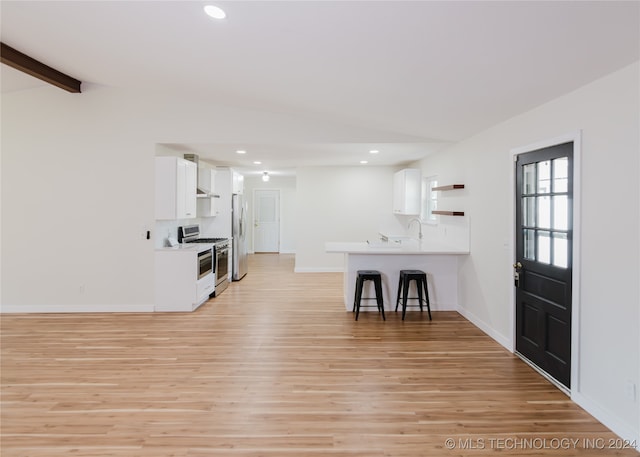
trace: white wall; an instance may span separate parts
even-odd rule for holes
[[[244,183],[244,194],[248,204],[249,219],[248,223],[250,228],[247,239],[249,252],[254,252],[253,243],[253,230],[251,229],[254,225],[254,190],[280,190],[280,253],[295,253],[295,245],[296,209],[295,205],[296,201],[296,176],[282,176],[272,175],[268,182],[263,182],[260,176],[245,176]]]
[[[580,224],[582,239],[580,249],[579,308],[579,376],[571,397],[618,434],[631,439],[640,439],[640,410],[636,396],[635,402],[626,395],[625,385],[629,382],[640,384],[640,268],[639,213],[640,189],[638,184],[640,143],[639,66],[635,64],[531,111],[509,120],[422,162],[423,174],[438,174],[442,184],[460,180],[467,185],[464,205],[470,217],[470,256],[461,262],[459,298],[463,313],[505,345],[512,345],[512,257],[512,169],[511,150],[582,129],[581,216]]]
[[[2,94],[1,155],[1,259],[2,267],[0,308],[3,312],[136,311],[152,310],[154,299],[154,247],[166,234],[154,234],[154,159],[157,144],[180,143],[231,143],[241,141],[260,143],[297,142],[353,142],[366,137],[372,142],[386,140],[380,133],[297,116],[240,109],[218,105],[212,100],[171,97],[163,93],[132,91],[83,83],[83,94],[71,94],[51,86]],[[143,236],[147,229],[152,231],[152,240],[146,240]]]
[[[145,311],[153,309],[153,241],[144,239],[144,231],[154,229],[153,199],[154,191],[153,169],[154,143],[144,140],[144,133],[135,127],[135,119],[139,113],[134,105],[124,117],[122,108],[128,104],[126,98],[115,94],[106,101],[99,91],[74,96],[54,87],[2,94],[2,300],[2,310],[18,312],[39,311],[97,311],[110,310]]]
[[[368,239],[375,240],[379,238],[379,232],[404,234],[405,228],[405,217],[392,215],[393,173],[397,170],[390,167],[370,167],[330,167],[300,168],[297,172],[297,205],[296,252],[296,271],[343,271],[343,254],[328,254],[324,252],[324,246],[326,241],[364,241]]]

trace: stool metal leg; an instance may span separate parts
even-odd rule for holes
[[[400,273],[399,278],[396,303],[395,309],[395,312],[397,312],[401,297],[401,291],[403,283],[403,275],[401,274]]]
[[[423,283],[422,279],[418,279],[420,280],[415,280],[417,292],[418,294],[418,298],[420,310],[422,313],[423,309]]]
[[[423,282],[424,287],[426,302],[427,309],[428,311],[429,319],[432,320],[430,309],[430,303],[428,289],[428,284],[425,276],[424,280],[424,284]]]
[[[353,309],[352,312],[355,312],[356,310],[356,306],[358,294],[359,287],[361,283],[360,279],[358,278],[356,278],[355,290],[354,297]]]
[[[384,312],[384,305],[383,300],[382,289],[381,280],[378,280],[374,281],[375,285],[376,301],[377,301],[378,309],[381,312],[383,320],[386,320]]]
[[[353,313],[354,311],[355,313],[359,306],[359,298],[357,297],[361,296],[361,292],[362,282],[360,278],[357,278],[356,281],[354,297]]]
[[[402,321],[403,319],[404,321],[406,312],[408,296],[409,289],[409,285],[410,281],[405,278],[403,286],[403,300],[402,307],[403,305],[402,316]]]
[[[356,306],[355,304],[356,312],[355,319],[357,322],[359,314],[362,295],[363,289],[363,285],[364,281],[360,279],[359,279],[357,283],[357,287]]]

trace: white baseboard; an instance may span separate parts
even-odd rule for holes
[[[501,334],[497,332],[488,324],[466,309],[458,305],[456,311],[473,324],[493,339],[504,347],[511,352],[515,352],[514,351],[513,345],[510,339]]]
[[[295,267],[294,272],[299,273],[320,273],[337,272],[341,273],[345,271],[343,267]]]
[[[456,304],[438,303],[431,301],[430,304],[431,311],[458,311],[458,307]],[[414,310],[417,308],[411,308]],[[408,310],[409,312],[409,307]]]
[[[607,410],[587,397],[578,392],[571,394],[571,399],[577,404],[617,435],[624,440],[634,443],[639,447],[635,449],[640,451],[640,432],[628,424],[624,423]]]
[[[295,251],[287,250],[282,250],[277,253],[278,254],[293,254],[297,253]],[[247,251],[248,254],[256,254],[255,251],[251,250]]]
[[[154,303],[148,304],[138,304],[134,305],[120,304],[95,304],[91,305],[87,304],[71,305],[49,304],[15,305],[1,305],[0,309],[0,313],[6,314],[25,313],[127,313],[154,312]]]

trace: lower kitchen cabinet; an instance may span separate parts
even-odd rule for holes
[[[189,312],[194,310],[209,299],[215,290],[215,276],[212,272],[199,279],[198,249],[163,248],[155,251],[155,311],[176,311]]]

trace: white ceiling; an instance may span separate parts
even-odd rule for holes
[[[408,1],[213,1],[101,2],[89,1],[1,1],[1,41],[87,84],[137,89],[141,91],[156,90],[230,106],[316,120],[318,125],[335,123],[375,133],[375,140],[364,138],[347,144],[328,135],[324,142],[232,143],[182,143],[174,147],[197,152],[202,159],[244,167],[282,169],[305,165],[353,165],[366,158],[372,164],[396,165],[412,161],[561,95],[640,59],[640,2]],[[45,84],[2,65],[2,92],[27,89]],[[225,9],[228,18],[218,22],[203,14],[204,4],[215,4]],[[375,156],[367,154],[372,147],[381,151]],[[237,149],[248,150],[244,157],[234,153]],[[263,166],[252,165],[253,160],[262,160]]]

